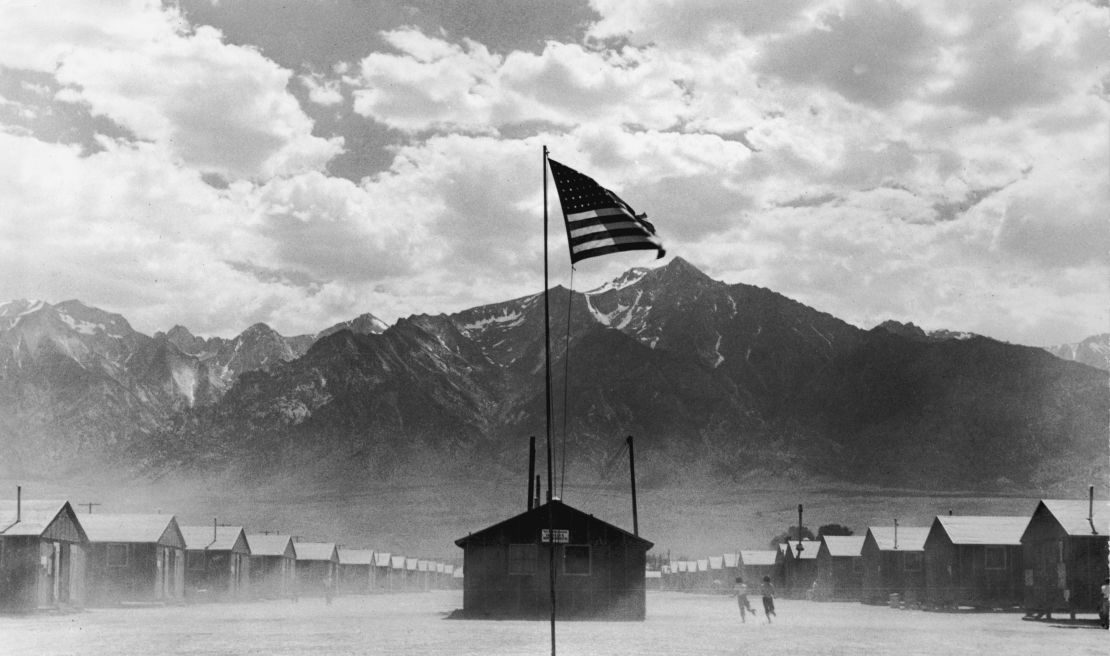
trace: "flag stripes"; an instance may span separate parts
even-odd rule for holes
[[[565,218],[572,264],[585,259],[617,252],[636,250],[656,250],[659,258],[666,254],[661,241],[655,234],[654,226],[645,220],[646,215],[637,215],[634,210],[614,193],[600,186],[596,181],[558,162],[548,159]]]

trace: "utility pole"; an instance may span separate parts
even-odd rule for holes
[[[802,542],[803,537],[802,532],[802,528],[803,504],[798,504],[798,525],[797,534],[798,542],[796,551],[799,556],[804,549]]]
[[[636,482],[634,460],[633,438],[630,434],[627,438],[627,443],[629,454],[632,504],[633,524],[634,529],[633,534],[638,537],[638,514],[636,488]]]

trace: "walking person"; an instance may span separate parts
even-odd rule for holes
[[[746,623],[746,614],[749,613],[755,618],[757,612],[752,608],[748,599],[748,589],[741,577],[735,577],[734,593],[737,599],[740,614],[743,623]]]
[[[764,576],[760,588],[765,615],[768,624],[770,624],[772,615],[777,617],[774,604],[775,590],[769,576]]]

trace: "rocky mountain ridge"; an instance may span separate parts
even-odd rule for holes
[[[1110,333],[1103,333],[1088,337],[1080,342],[1046,347],[1049,352],[1062,359],[1078,362],[1110,372]]]
[[[646,478],[661,483],[691,467],[736,481],[752,476],[810,476],[939,489],[1049,489],[1106,478],[1106,376],[1092,368],[1051,357],[1047,352],[970,335],[936,336],[893,323],[865,331],[764,288],[713,280],[680,257],[659,269],[633,269],[611,283],[586,293],[551,290],[553,423],[579,467],[591,468],[607,459],[624,434],[636,434]],[[260,323],[232,340],[198,338],[181,326],[148,338],[132,331],[121,317],[78,305],[0,305],[0,425],[25,469],[34,468],[38,452],[106,453],[148,471],[235,468],[259,474],[314,466],[387,475],[414,462],[451,463],[493,476],[523,436],[545,434],[543,296],[532,295],[447,315],[415,315],[388,327],[369,314],[322,331],[317,338],[284,338]]]

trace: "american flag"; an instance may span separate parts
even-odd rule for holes
[[[646,220],[646,214],[637,215],[633,209],[614,193],[601,186],[591,178],[553,160],[548,159],[565,218],[572,264],[584,259],[622,251],[639,250],[658,250],[658,257],[663,257],[665,253],[662,243],[656,235],[654,226]]]

